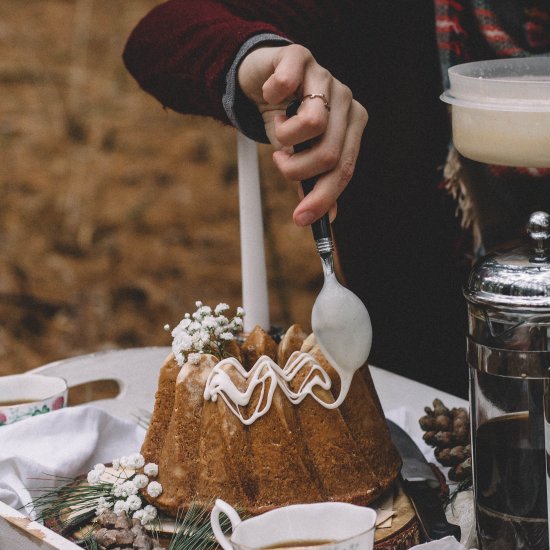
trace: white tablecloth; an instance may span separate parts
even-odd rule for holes
[[[15,509],[24,508],[32,516],[31,497],[44,490],[60,484],[59,478],[73,478],[88,472],[95,464],[110,462],[115,458],[139,451],[146,431],[136,424],[116,418],[104,411],[92,406],[71,407],[32,417],[0,428],[0,500]]]

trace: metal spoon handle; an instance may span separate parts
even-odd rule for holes
[[[332,253],[334,248],[332,238],[329,217],[327,212],[322,217],[311,224],[312,231],[317,247],[318,252],[321,256]],[[318,179],[318,175],[304,180],[300,182],[305,196],[312,191]],[[288,106],[286,110],[286,116],[289,118],[297,114],[300,104],[300,100],[293,100]],[[308,141],[294,145],[294,152],[297,153],[311,148],[311,143]]]

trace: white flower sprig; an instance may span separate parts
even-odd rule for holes
[[[209,353],[221,358],[226,357],[225,346],[229,341],[234,340],[236,334],[242,331],[244,311],[241,307],[237,308],[235,316],[231,319],[223,314],[229,310],[229,305],[222,303],[218,304],[214,309],[197,300],[196,304],[197,309],[193,314],[186,313],[183,319],[171,332],[173,338],[172,349],[177,362],[181,367],[187,361],[194,365],[199,362],[201,354]]]
[[[111,509],[117,514],[124,512],[140,520],[143,526],[153,521],[157,516],[157,511],[154,506],[147,504],[139,490],[145,490],[149,496],[156,498],[162,494],[163,489],[160,483],[149,479],[158,476],[158,466],[153,463],[146,464],[143,456],[139,453],[135,453],[128,456],[123,456],[112,461],[115,472],[113,481],[109,482],[104,480],[106,469],[105,464],[96,464],[92,470],[87,474],[87,480],[90,485],[101,487],[103,494],[95,501],[95,510],[97,516]],[[139,468],[143,468],[143,473],[135,473]]]

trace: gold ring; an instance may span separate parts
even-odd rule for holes
[[[323,100],[325,109],[330,112],[330,105],[324,93],[313,93],[312,94],[308,94],[304,96],[303,95],[302,102],[306,99],[310,99],[319,98]]]

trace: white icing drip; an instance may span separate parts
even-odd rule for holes
[[[259,418],[268,412],[272,404],[274,392],[277,386],[281,389],[292,404],[299,404],[308,394],[326,409],[336,409],[346,397],[353,375],[339,369],[338,372],[341,378],[341,389],[338,398],[332,403],[325,402],[314,393],[314,388],[319,387],[325,390],[329,390],[331,386],[331,380],[328,374],[315,360],[310,354],[295,351],[289,358],[284,368],[279,367],[273,360],[266,356],[261,356],[250,371],[246,371],[240,362],[233,358],[224,359],[218,363],[209,374],[204,391],[204,398],[215,402],[219,394],[230,410],[246,425],[251,425]],[[228,366],[232,366],[243,379],[249,381],[245,391],[239,390],[228,374],[223,368]],[[260,397],[254,411],[248,418],[244,417],[241,408],[249,405],[252,396],[258,385],[261,385]],[[301,370],[308,367],[310,369],[299,388],[296,392],[291,389],[289,384]],[[269,382],[269,386],[266,394],[266,387]]]

